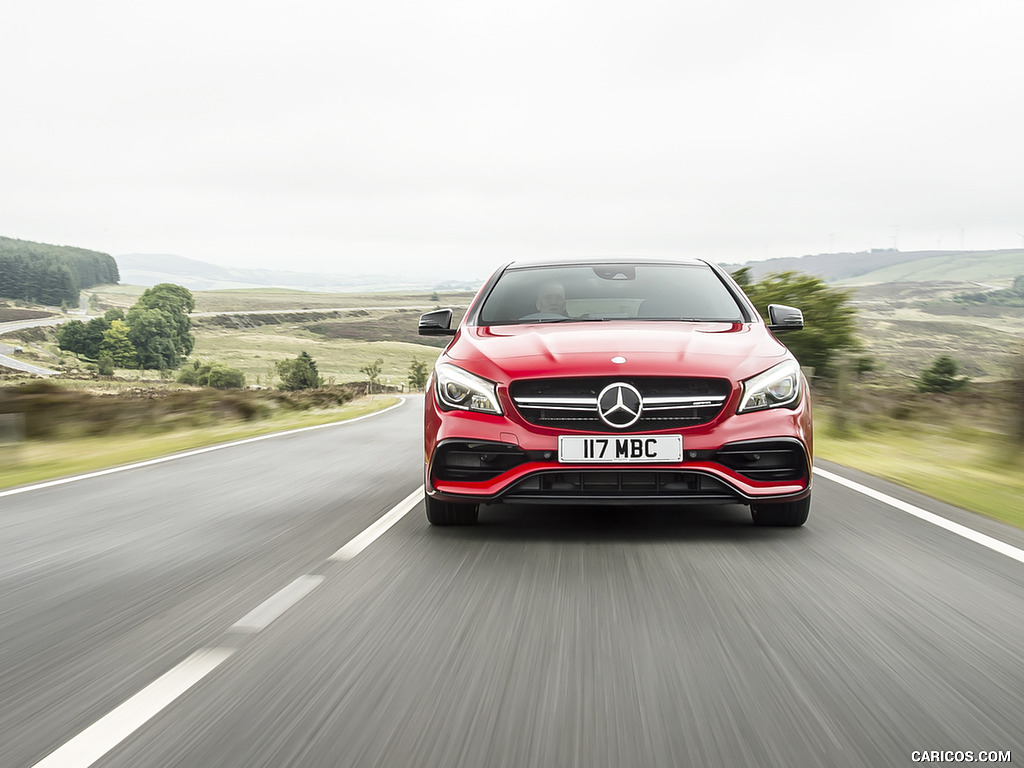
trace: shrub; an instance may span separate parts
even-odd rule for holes
[[[303,351],[294,359],[290,359],[277,362],[276,366],[278,374],[281,379],[280,389],[290,391],[306,389],[314,389],[322,386],[323,381],[318,372],[316,363],[307,352]]]
[[[221,364],[212,364],[207,377],[207,386],[218,389],[239,389],[245,387],[245,377],[243,372],[239,369],[234,368]]]
[[[245,384],[244,372],[240,370],[219,362],[203,363],[194,359],[191,364],[185,366],[180,370],[176,380],[180,383],[195,386],[223,389],[243,388]]]
[[[114,360],[110,353],[104,352],[99,355],[97,369],[99,375],[106,376],[112,376],[114,373]]]
[[[932,364],[922,372],[918,385],[919,392],[931,392],[948,393],[964,388],[968,381],[968,377],[958,377],[959,365],[956,360],[947,355],[942,355],[934,360]]]

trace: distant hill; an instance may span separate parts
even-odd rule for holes
[[[275,287],[306,291],[329,292],[383,291],[402,290],[474,290],[480,286],[478,282],[467,283],[456,281],[441,282],[424,278],[404,278],[380,274],[346,274],[312,273],[257,269],[224,267],[171,254],[125,254],[116,257],[123,283],[134,285],[150,286],[164,282],[176,283],[195,291]]]
[[[779,258],[746,263],[756,280],[768,274],[787,271],[797,271],[819,276],[829,282],[857,285],[899,282],[931,282],[942,281],[972,283],[996,282],[1009,284],[1017,275],[1024,274],[1024,249],[988,251],[929,251],[903,252],[895,250],[873,250],[869,252],[809,255],[798,258]],[[738,266],[726,265],[727,270],[734,271]]]

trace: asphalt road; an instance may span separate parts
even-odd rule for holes
[[[57,371],[34,365],[8,356],[14,350],[14,346],[0,342],[0,367],[42,376],[56,375]],[[34,327],[58,325],[67,322],[68,318],[58,317],[4,322],[0,324],[0,335],[12,331]]]
[[[820,477],[810,522],[799,530],[755,530],[744,508],[605,510],[488,506],[474,529],[431,529],[415,496],[420,483],[420,400],[354,423],[265,440],[0,498],[0,766],[47,766],[161,767],[262,766],[904,766],[918,750],[1002,751],[1024,761],[1021,713],[1024,709],[1024,563]],[[825,467],[1022,548],[1023,533],[836,467]],[[396,523],[369,543],[359,534],[397,506]]]

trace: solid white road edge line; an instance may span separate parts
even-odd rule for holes
[[[236,631],[251,632],[259,632],[314,589],[324,580],[323,576],[303,575],[271,597],[266,600],[233,625],[231,629]]]
[[[814,474],[839,484],[946,530],[1024,564],[1024,551],[1016,547],[930,512],[823,469],[814,468]]]
[[[350,419],[283,431],[187,451],[140,462],[57,479],[23,487],[0,491],[0,498],[121,472],[154,465],[242,445],[284,436],[325,428],[341,426],[381,415],[402,406],[407,402],[406,398],[400,397],[400,402],[383,410]]]
[[[223,662],[235,651],[230,647],[199,650],[36,764],[33,768],[87,768],[120,743],[154,716]]]
[[[343,561],[352,559],[383,534],[416,506],[423,497],[424,487],[420,486],[388,512],[359,534],[335,553],[328,559],[334,561],[339,560]]]

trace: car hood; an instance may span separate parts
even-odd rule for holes
[[[726,378],[734,381],[747,378],[763,371],[790,355],[761,323],[612,322],[540,324],[461,328],[446,353],[451,362],[492,380],[505,381],[542,376],[685,376]],[[612,358],[626,358],[624,363],[612,363]]]

